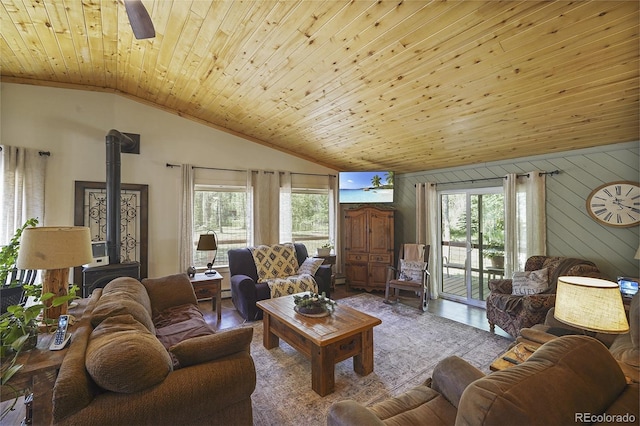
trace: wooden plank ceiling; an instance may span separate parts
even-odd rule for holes
[[[155,39],[135,40],[121,0],[0,0],[1,74],[3,81],[114,92],[339,170],[385,169],[400,173],[434,169],[639,140],[639,1],[627,1],[364,1],[266,1],[143,0],[157,30]]]

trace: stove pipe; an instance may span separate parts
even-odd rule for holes
[[[107,210],[106,214],[107,220],[106,234],[107,238],[107,250],[110,264],[120,264],[121,230],[121,200],[120,196],[121,190],[121,162],[120,160],[122,147],[128,148],[134,146],[134,141],[130,138],[117,130],[111,129],[106,136],[106,206]]]

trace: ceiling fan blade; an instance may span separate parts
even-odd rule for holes
[[[136,39],[146,39],[155,37],[155,30],[151,18],[142,2],[139,0],[124,0],[125,7],[134,35]]]

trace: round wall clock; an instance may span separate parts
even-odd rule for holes
[[[640,224],[640,185],[638,182],[624,181],[617,181],[604,184],[593,190],[587,198],[586,205],[587,210],[593,219],[605,225],[617,227],[628,227]]]

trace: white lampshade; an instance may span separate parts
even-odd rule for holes
[[[558,277],[554,317],[562,322],[586,330],[594,332],[613,333],[623,333],[629,331],[629,326],[626,316],[619,287],[615,282],[595,278],[574,276]]]
[[[31,269],[46,270],[68,268],[90,263],[93,259],[91,245],[90,229],[86,227],[34,227],[23,230],[16,266],[20,269]]]

